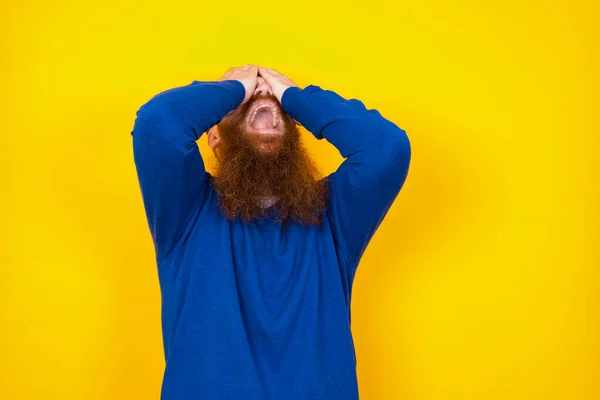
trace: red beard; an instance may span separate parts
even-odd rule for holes
[[[227,117],[219,124],[220,142],[216,152],[218,160],[214,183],[221,210],[228,219],[241,218],[245,223],[266,217],[269,210],[261,205],[261,199],[266,196],[275,196],[278,200],[275,207],[276,219],[283,223],[292,220],[303,225],[321,225],[326,205],[328,189],[326,179],[320,179],[321,174],[303,146],[300,133],[293,119],[284,112],[273,95],[259,97],[273,99],[278,105],[279,115],[284,128],[283,134],[272,135],[254,133],[248,130],[246,123],[247,113],[258,98],[251,98],[236,115]]]

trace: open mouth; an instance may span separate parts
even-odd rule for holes
[[[247,123],[250,130],[260,133],[280,133],[282,128],[281,117],[277,105],[269,100],[257,102],[248,113]]]

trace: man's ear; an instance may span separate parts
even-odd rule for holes
[[[217,124],[207,131],[208,143],[209,147],[214,151],[220,141],[220,137]]]

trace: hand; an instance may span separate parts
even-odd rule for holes
[[[230,68],[218,81],[231,80],[237,80],[242,83],[245,89],[245,95],[244,99],[241,104],[245,104],[248,100],[254,93],[257,83],[258,71],[258,67],[250,64],[239,67]]]
[[[290,87],[296,87],[297,85],[289,78],[273,70],[258,66],[258,73],[266,82],[271,88],[274,94],[281,104],[281,101],[284,91]]]

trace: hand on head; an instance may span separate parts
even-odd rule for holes
[[[274,70],[250,64],[240,67],[230,68],[218,81],[229,80],[238,80],[244,85],[245,91],[245,97],[242,103],[243,104],[258,90],[270,92],[281,102],[282,96],[285,90],[290,87],[296,86],[292,80]]]
[[[248,100],[254,93],[257,83],[258,71],[258,67],[250,64],[247,64],[246,66],[230,68],[218,81],[233,80],[237,80],[242,83],[245,89],[245,96],[242,104],[246,103]]]
[[[258,67],[258,73],[271,88],[273,93],[280,103],[285,90],[296,85],[291,79],[283,75],[276,71],[266,68],[262,67]]]

